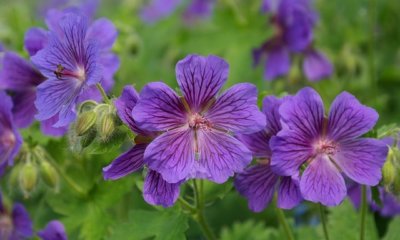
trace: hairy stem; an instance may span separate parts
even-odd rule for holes
[[[323,229],[325,240],[329,240],[329,236],[327,226],[327,224],[325,212],[325,207],[321,204],[319,204],[320,216],[321,220],[320,218],[323,228]]]
[[[101,94],[104,102],[108,104],[112,103],[111,102],[106,93],[104,89],[101,85],[100,83],[96,83],[96,86],[99,91]]]
[[[276,205],[276,211],[278,219],[278,220],[284,231],[286,236],[286,239],[290,240],[294,240],[294,237],[292,232],[287,221],[284,213],[283,210]]]
[[[196,207],[195,208],[196,212],[193,215],[194,220],[198,223],[203,233],[208,240],[215,240],[217,239],[215,235],[207,221],[205,217],[204,210],[205,205],[204,202],[203,184],[204,183],[200,182],[200,188],[198,185],[197,181],[193,179],[193,186],[195,202]]]
[[[360,212],[361,210],[360,230],[360,240],[364,240],[365,238],[365,224],[366,220],[367,206],[366,186],[364,184],[362,187],[362,192],[361,207]]]

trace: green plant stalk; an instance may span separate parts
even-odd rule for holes
[[[278,207],[277,203],[276,205],[276,211],[278,219],[279,222],[283,229],[286,236],[286,239],[290,240],[294,240],[294,237],[292,232],[287,221],[284,213],[282,209]]]
[[[208,240],[215,240],[217,239],[215,235],[207,221],[204,214],[204,205],[205,207],[204,200],[203,185],[201,181],[200,186],[200,188],[199,188],[196,180],[193,180],[193,186],[195,202],[196,207],[195,208],[195,212],[192,216],[194,220],[198,223],[203,233]]]
[[[360,208],[361,213],[360,224],[360,240],[364,240],[365,238],[365,225],[366,221],[367,205],[366,187],[364,184],[362,187],[361,206],[361,210]]]
[[[321,204],[319,204],[320,216],[322,224],[325,240],[329,240],[329,237],[327,225],[325,211],[325,207]]]
[[[96,83],[96,86],[99,91],[101,94],[104,102],[108,104],[112,103],[111,102],[106,93],[104,89],[101,85],[100,83]]]

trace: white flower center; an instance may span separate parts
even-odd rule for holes
[[[210,122],[204,117],[197,113],[190,115],[189,119],[188,124],[189,122],[189,127],[196,130],[200,129],[203,130],[209,130],[212,126]]]

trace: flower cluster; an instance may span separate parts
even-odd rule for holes
[[[264,43],[261,47],[254,50],[253,55],[255,65],[258,65],[266,56],[264,78],[267,80],[273,80],[278,77],[288,74],[291,66],[291,54],[299,54],[303,55],[303,72],[310,81],[318,81],[331,75],[333,71],[333,67],[324,54],[316,50],[313,45],[313,29],[317,21],[317,15],[312,8],[309,0],[280,0],[276,1],[268,0],[263,1],[262,11],[268,13],[272,14],[270,20],[275,29],[275,35]]]

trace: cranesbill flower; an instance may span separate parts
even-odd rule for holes
[[[3,201],[2,195],[0,192],[0,239],[9,240],[21,240],[30,238],[33,234],[32,223],[28,213],[22,204],[16,203],[13,207],[11,212],[4,206]]]
[[[37,97],[35,103],[38,113],[35,117],[39,120],[46,120],[58,115],[58,121],[52,126],[57,127],[68,126],[76,117],[76,113],[75,109],[77,104],[87,88],[100,82],[102,74],[102,65],[99,58],[100,53],[99,42],[92,38],[88,37],[88,21],[86,17],[82,15],[73,13],[68,13],[63,16],[59,26],[62,31],[60,33],[50,32],[47,45],[32,57],[32,61],[38,68],[48,79],[37,87]]]
[[[14,124],[19,128],[25,128],[32,124],[34,117],[37,112],[34,102],[36,98],[36,87],[45,81],[46,79],[33,65],[33,64],[19,56],[15,53],[6,51],[2,59],[2,68],[0,71],[0,89],[3,89],[12,92],[13,109],[12,110],[14,120]],[[58,120],[53,118],[41,121],[41,129],[44,134],[55,136],[60,136],[66,133],[68,127],[55,128],[51,126]]]
[[[3,91],[0,91],[0,100],[1,98],[0,105],[0,176],[4,173],[5,168],[8,166],[13,165],[14,159],[18,152],[22,144],[22,138],[17,130],[16,126],[13,124],[12,107],[13,107],[11,98]]]
[[[266,56],[264,78],[267,80],[273,80],[288,73],[291,67],[291,55],[296,54],[302,54],[304,58],[303,66],[306,77],[311,81],[315,81],[320,80],[328,76],[332,73],[332,66],[324,55],[314,50],[313,43],[313,29],[317,21],[317,15],[311,6],[310,1],[306,0],[280,0],[278,1],[264,0],[262,10],[272,14],[270,21],[276,29],[275,34],[272,38],[268,40],[259,48],[253,50],[253,56],[255,65],[259,64]]]
[[[266,128],[261,131],[248,135],[241,134],[236,136],[253,152],[253,156],[257,159],[257,164],[249,167],[243,172],[236,175],[234,185],[239,192],[248,199],[249,208],[253,211],[258,212],[264,210],[267,205],[271,200],[276,189],[278,189],[278,207],[288,209],[292,208],[298,204],[302,199],[297,180],[290,177],[281,177],[273,172],[270,167],[271,150],[269,146],[270,138],[275,135],[280,131],[281,127],[279,112],[279,107],[286,98],[281,99],[271,96],[264,98],[262,111],[264,112],[267,124]]]
[[[45,0],[41,5],[40,3],[39,10],[40,14],[44,15],[45,16],[49,14],[49,11],[63,9],[67,8],[68,9],[75,8],[77,9],[86,15],[91,18],[95,15],[97,8],[98,8],[99,0],[72,0],[74,1],[68,0]]]
[[[181,0],[151,0],[141,11],[141,16],[142,20],[149,23],[153,23],[165,18],[171,15],[182,2]],[[203,19],[209,17],[213,9],[214,3],[215,5],[215,0],[191,0],[190,4],[187,7],[183,15],[184,19],[189,22],[192,22],[199,19]]]
[[[36,234],[43,240],[68,240],[67,235],[65,231],[64,225],[59,221],[55,220],[51,221],[50,221],[43,230],[40,231]]]
[[[317,92],[310,88],[305,88],[282,104],[279,110],[281,117],[283,128],[276,136],[272,137],[270,144],[272,151],[271,167],[278,175],[291,176],[299,174],[301,167],[305,168],[300,178],[300,189],[303,197],[307,200],[321,203],[328,206],[338,205],[346,195],[346,186],[342,174],[346,175],[355,182],[366,185],[377,185],[381,178],[381,169],[386,159],[388,149],[385,143],[375,139],[359,137],[372,129],[378,119],[378,115],[375,110],[363,105],[351,94],[344,92],[337,96],[331,106],[328,117],[324,117],[324,106],[321,98]]]
[[[108,166],[103,169],[103,175],[105,180],[115,180],[126,176],[132,173],[143,169],[144,165],[144,152],[151,141],[157,136],[157,132],[152,132],[141,129],[136,123],[132,116],[132,110],[137,103],[139,96],[135,89],[131,86],[126,86],[120,98],[115,101],[115,105],[119,116],[122,121],[137,135],[135,139],[135,145],[129,150],[121,155]],[[180,183],[168,183],[162,178],[160,174],[152,170],[149,170],[145,178],[143,193],[144,195],[144,199],[150,204],[168,207],[174,204],[179,195],[179,190]]]
[[[139,100],[132,113],[135,121],[143,130],[163,132],[150,143],[145,152],[144,159],[149,168],[160,173],[165,180],[170,183],[175,183],[192,178],[204,178],[219,183],[223,183],[236,172],[241,172],[250,162],[252,158],[250,150],[242,143],[232,136],[233,132],[245,134],[256,132],[265,127],[265,117],[259,110],[257,106],[257,89],[253,84],[244,83],[235,85],[217,97],[218,93],[227,79],[229,65],[221,58],[214,56],[205,57],[194,55],[190,55],[177,63],[176,70],[177,80],[183,95],[181,98],[170,87],[161,82],[155,82],[146,85],[140,94]]]

